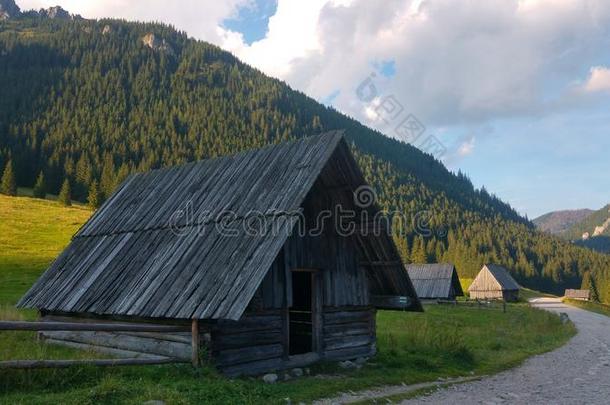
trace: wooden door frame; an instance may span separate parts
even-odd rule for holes
[[[322,269],[308,268],[296,268],[288,271],[292,276],[292,272],[305,272],[311,274],[311,298],[312,320],[312,349],[311,353],[321,354],[323,349],[323,342],[322,325],[323,319],[322,315],[323,301]],[[290,355],[290,308],[287,304],[287,298],[285,304],[284,318],[285,332],[284,343],[285,341],[284,354],[285,358],[295,357]],[[292,289],[292,277],[291,275],[290,281]]]

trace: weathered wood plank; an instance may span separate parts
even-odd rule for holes
[[[88,344],[61,340],[57,340],[43,337],[45,344],[57,345],[59,346],[68,347],[80,350],[105,354],[120,358],[141,358],[152,359],[167,358],[167,356],[162,356],[139,352],[132,351],[100,346],[96,346]]]
[[[283,353],[283,348],[281,344],[271,344],[273,345],[254,346],[220,351],[215,357],[217,364],[221,366],[221,367],[243,363],[281,357]]]
[[[323,313],[323,319],[324,323],[328,325],[337,324],[347,323],[362,322],[367,322],[370,318],[374,316],[373,312],[370,309],[365,311],[348,311],[326,312]]]
[[[227,349],[232,349],[244,347],[280,343],[282,342],[283,335],[280,329],[276,329],[272,330],[269,330],[231,334],[225,334],[221,333],[215,336],[214,343],[215,351],[219,351]]]
[[[81,366],[85,365],[94,366],[106,366],[110,367],[119,366],[146,365],[154,365],[174,363],[179,363],[180,361],[171,358],[161,359],[152,359],[130,358],[128,359],[101,359],[79,360],[28,360],[6,361],[0,361],[0,369],[27,369],[50,368],[65,368],[75,366]]]
[[[42,333],[42,336],[49,339],[88,344],[90,345],[150,354],[185,359],[191,358],[191,345],[169,341],[136,337],[109,332],[69,331],[48,331]]]
[[[356,322],[358,323],[326,325],[323,329],[324,338],[336,337],[338,336],[355,335],[366,334],[370,332],[370,322]]]
[[[122,331],[139,332],[178,332],[185,331],[185,328],[181,326],[163,325],[147,324],[132,324],[110,323],[92,323],[48,322],[5,321],[0,321],[0,330],[44,331],[97,331],[118,332]]]
[[[344,349],[358,347],[363,346],[369,344],[373,342],[373,336],[367,334],[362,335],[358,335],[352,336],[353,335],[329,338],[325,339],[325,348],[326,352],[340,349]]]
[[[357,357],[369,357],[375,355],[376,351],[376,347],[375,344],[368,344],[363,346],[357,347],[334,350],[329,350],[324,352],[323,358],[326,360],[338,360],[353,359]]]

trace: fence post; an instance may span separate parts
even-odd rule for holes
[[[192,322],[191,332],[192,334],[192,354],[191,358],[193,367],[199,367],[200,363],[199,358],[199,326],[198,319],[193,319]]]

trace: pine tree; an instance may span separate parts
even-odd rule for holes
[[[62,186],[58,197],[58,201],[65,206],[71,206],[71,189],[70,184],[68,179],[65,179]]]
[[[412,263],[420,264],[421,263],[427,263],[427,259],[426,254],[424,241],[421,236],[417,236],[414,240],[413,244],[413,248],[411,252],[410,259]]]
[[[46,196],[46,186],[43,172],[41,171],[34,186],[33,191],[33,195],[34,197],[44,199]]]
[[[101,195],[98,184],[96,180],[94,180],[91,184],[88,195],[87,201],[89,206],[94,209],[99,208],[99,207],[101,203]]]
[[[4,170],[1,182],[1,192],[6,195],[13,196],[17,196],[17,188],[12,161],[13,160],[9,160]]]

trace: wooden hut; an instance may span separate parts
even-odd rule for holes
[[[590,299],[590,290],[586,289],[566,289],[564,294],[565,298],[576,300],[587,301],[591,300]]]
[[[406,266],[407,271],[418,296],[422,300],[454,300],[458,296],[464,296],[463,292],[455,266],[447,263],[448,264],[410,264]]]
[[[505,268],[497,265],[487,264],[482,269],[474,280],[468,290],[471,299],[500,299],[509,302],[513,302],[518,300],[520,287]]]
[[[388,231],[371,232],[369,219],[379,210],[375,204],[354,200],[354,193],[366,183],[341,133],[335,132],[229,156],[130,176],[76,234],[70,244],[27,293],[18,306],[38,309],[45,319],[108,322],[148,322],[191,325],[198,345],[205,345],[212,361],[227,375],[253,374],[271,370],[306,365],[319,360],[341,360],[373,355],[376,351],[375,316],[377,308],[421,311],[421,306]],[[190,359],[190,335],[182,334],[51,332],[46,337],[81,347],[87,345],[117,354],[164,356]],[[359,220],[350,232],[337,229],[336,208],[350,209]]]

